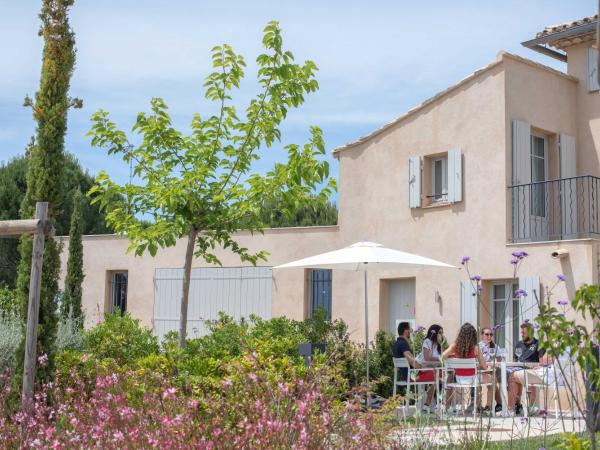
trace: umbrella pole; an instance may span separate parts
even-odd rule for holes
[[[369,403],[370,398],[369,391],[369,344],[368,321],[368,312],[367,279],[367,272],[368,271],[364,270],[364,288],[365,310],[365,345],[366,367],[366,372],[367,394],[366,398],[367,402],[367,408],[371,407]]]

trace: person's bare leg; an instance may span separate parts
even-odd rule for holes
[[[508,408],[514,408],[517,402],[520,398],[522,389],[522,385],[519,379],[513,374],[510,381],[508,391]]]

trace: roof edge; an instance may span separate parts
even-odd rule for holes
[[[461,80],[410,109],[400,116],[385,124],[372,132],[344,145],[334,148],[332,151],[334,158],[342,151],[350,149],[368,141],[386,131],[391,127],[414,115],[426,107],[440,100],[464,85],[489,71],[504,62],[505,58],[514,60],[549,72],[574,82],[579,82],[577,78],[542,64],[506,51],[500,51],[497,55],[496,60],[485,66],[473,72]]]

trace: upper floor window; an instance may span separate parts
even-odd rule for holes
[[[415,208],[426,207],[431,205],[458,202],[462,201],[462,157],[461,150],[456,149],[443,153],[439,153],[426,156],[417,156],[409,158],[409,208]]]
[[[438,202],[447,201],[448,197],[448,170],[447,172],[448,159],[446,154],[446,156],[434,158],[431,161],[432,182],[431,195],[431,202]]]

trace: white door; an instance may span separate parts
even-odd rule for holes
[[[529,220],[531,241],[548,240],[548,208],[549,204],[547,184],[545,183],[548,179],[548,151],[547,138],[544,136],[531,134],[531,141],[530,153],[531,163],[531,170],[530,199],[529,203],[531,216]]]
[[[208,333],[206,322],[217,320],[221,311],[237,320],[247,318],[253,314],[265,319],[271,319],[272,271],[271,267],[225,267],[223,268],[193,268],[191,274],[187,330],[189,338],[200,337]],[[166,332],[179,330],[180,305],[183,280],[183,269],[155,269],[155,288],[153,329],[161,342]]]
[[[519,340],[520,331],[519,327],[521,322],[519,299],[513,294],[519,287],[518,283],[514,282],[507,282],[505,283],[493,283],[491,287],[491,292],[490,296],[491,300],[490,322],[494,328],[494,340],[499,347],[503,349],[508,360],[512,360],[514,346]]]
[[[395,336],[397,335],[397,327],[400,322],[404,321],[408,321],[414,329],[415,323],[415,279],[405,279],[403,280],[394,280],[389,282],[388,296],[389,304],[388,316],[389,318],[389,327],[388,331]]]

